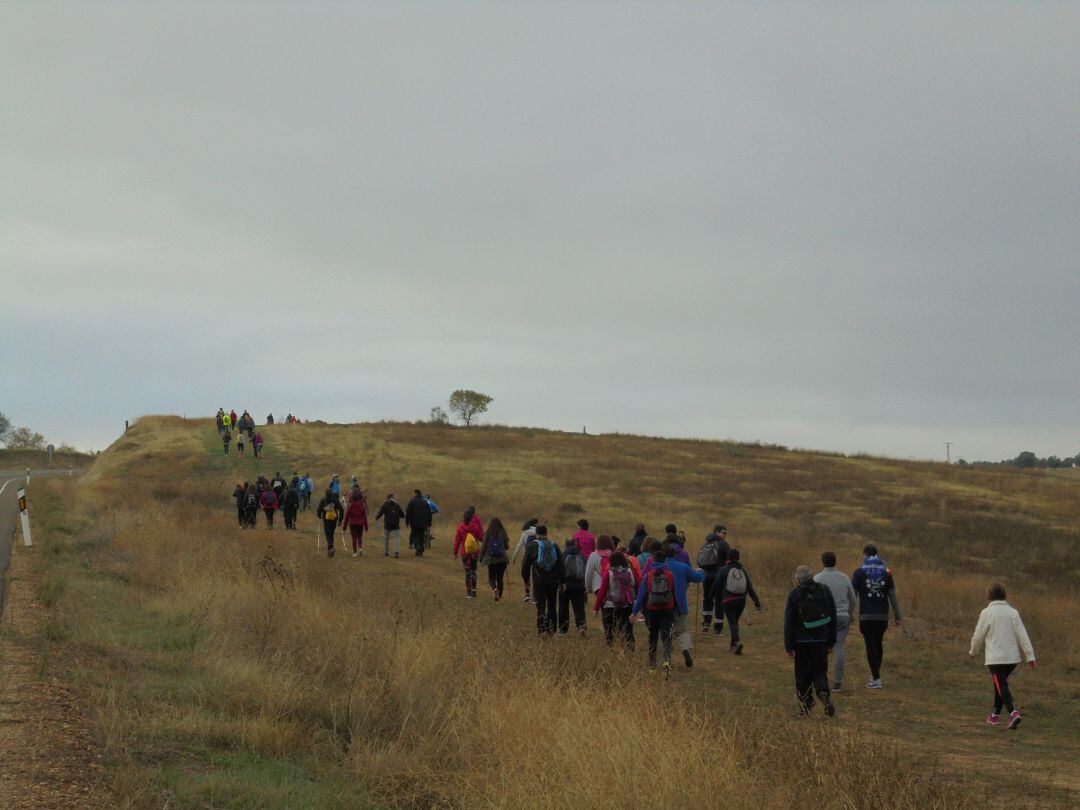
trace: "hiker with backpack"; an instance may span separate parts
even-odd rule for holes
[[[236,444],[237,455],[242,458],[245,454],[245,437],[243,431],[237,431]]]
[[[475,507],[469,506],[463,514],[462,520],[456,531],[452,553],[455,558],[460,557],[465,574],[466,594],[468,598],[476,598],[477,567],[484,537],[484,532],[480,518],[476,514]]]
[[[850,628],[851,615],[856,602],[856,595],[851,581],[846,574],[836,569],[836,554],[831,551],[826,551],[821,556],[824,569],[814,576],[814,580],[828,587],[833,597],[837,615],[836,641],[833,652],[833,667],[832,692],[841,691],[846,659],[845,649],[846,638]]]
[[[219,435],[223,433],[224,427],[223,419],[224,413],[223,409],[219,409],[216,415],[216,425]]]
[[[433,537],[433,529],[434,519],[440,510],[437,504],[432,498],[430,492],[425,492],[423,497],[431,512],[431,520],[425,533],[424,540],[425,550],[430,549]]]
[[[602,579],[594,605],[594,612],[600,612],[605,639],[608,645],[612,646],[616,635],[623,639],[628,650],[633,650],[635,642],[632,623],[630,619],[637,593],[637,585],[633,571],[624,552],[614,551],[608,561],[607,574]]]
[[[287,484],[278,470],[270,481],[270,485],[278,499],[280,500]]]
[[[555,633],[558,624],[557,607],[557,597],[564,575],[563,555],[556,544],[547,537],[547,526],[538,525],[534,539],[529,543],[522,569],[529,571],[532,581],[532,592],[536,607],[537,627],[540,637],[549,637]]]
[[[722,635],[724,617],[722,605],[714,604],[713,594],[717,573],[726,563],[730,549],[726,540],[727,530],[724,525],[718,523],[706,538],[705,543],[698,552],[696,561],[699,568],[705,572],[702,603],[702,629],[707,634],[711,629],[714,635]]]
[[[500,602],[504,593],[505,583],[505,574],[509,561],[508,547],[509,543],[509,537],[499,517],[493,517],[490,521],[485,534],[480,557],[480,563],[488,568],[488,583],[493,593],[496,602]],[[420,544],[424,543],[421,537]]]
[[[337,528],[344,520],[344,509],[339,497],[328,487],[324,496],[317,505],[316,514],[317,518],[323,522],[323,530],[327,544],[327,556],[331,558],[335,555],[334,541]]]
[[[571,537],[566,543],[563,552],[563,580],[559,590],[557,615],[560,637],[568,636],[571,607],[573,611],[576,629],[583,636],[586,631],[586,563],[576,542]]]
[[[864,557],[863,565],[852,575],[852,586],[859,599],[859,628],[865,642],[867,659],[871,675],[866,687],[874,689],[883,688],[880,672],[883,661],[883,639],[888,628],[889,612],[891,606],[895,624],[900,627],[902,620],[892,573],[881,560],[874,545],[870,544],[863,549]]]
[[[261,432],[256,432],[252,442],[253,453],[255,458],[261,457],[264,441]]]
[[[985,650],[984,663],[990,673],[994,686],[993,709],[986,721],[988,725],[995,726],[1001,723],[1000,717],[1003,706],[1011,714],[1007,728],[1014,731],[1023,719],[1015,706],[1007,679],[1024,658],[1033,671],[1036,667],[1035,653],[1018,611],[1007,602],[1005,587],[999,583],[993,583],[988,594],[989,604],[981,611],[971,642],[969,653],[972,657]]]
[[[675,602],[672,632],[678,639],[686,667],[691,668],[694,663],[692,652],[692,639],[688,629],[689,616],[688,587],[690,582],[700,583],[704,581],[705,572],[697,570],[675,558],[677,544],[665,540],[660,546],[653,559],[648,561],[643,571],[643,577],[647,577],[650,570],[657,564],[656,555],[660,555],[668,569],[674,575],[675,587]],[[646,622],[651,621],[652,614],[647,614]]]
[[[528,546],[535,537],[536,533],[536,528],[539,524],[539,518],[531,518],[523,524],[521,534],[517,542],[511,559],[511,563],[516,563],[520,555],[527,555]],[[524,582],[524,602],[531,602],[531,572],[524,565],[521,570],[521,575]]]
[[[384,557],[389,557],[391,539],[394,547],[393,555],[396,560],[399,556],[401,531],[399,527],[404,516],[404,510],[396,500],[393,493],[389,493],[384,502],[379,508],[374,518],[376,521],[382,518],[384,531]],[[337,482],[336,474],[332,480],[332,485]]]
[[[301,507],[302,511],[308,511],[310,508],[311,497],[314,490],[314,483],[309,473],[300,479]]]
[[[410,530],[409,547],[413,548],[416,556],[422,556],[425,550],[426,538],[432,519],[432,514],[428,503],[419,489],[415,489],[413,498],[408,502],[405,511],[405,524]]]
[[[730,651],[736,655],[741,655],[744,647],[740,637],[739,621],[745,609],[747,596],[752,599],[758,612],[762,610],[761,602],[752,585],[749,573],[741,566],[739,549],[729,549],[726,564],[717,571],[711,594],[707,594],[706,599],[717,606],[717,609],[728,622],[730,634]]]
[[[286,531],[296,531],[296,517],[299,510],[299,496],[295,488],[289,487],[285,489],[280,501],[284,519]]]
[[[249,486],[246,490],[244,498],[244,509],[245,519],[244,524],[245,528],[256,529],[257,517],[261,493],[256,486]]]
[[[229,432],[233,426],[233,422],[229,414],[223,412],[222,417],[222,423],[224,431]]]
[[[267,489],[261,493],[259,504],[263,510],[266,518],[267,527],[272,530],[274,521],[274,514],[279,507],[279,503],[276,495],[273,489]]]
[[[597,541],[595,536],[589,530],[589,522],[586,518],[577,520],[578,531],[574,533],[573,538],[576,542],[584,559],[588,561],[596,548]]]
[[[591,554],[586,555],[582,549],[582,555],[586,560],[586,583],[589,594],[594,595],[598,592],[603,580],[607,573],[610,557],[614,549],[610,535],[601,535],[595,540],[596,548]],[[574,538],[579,548],[582,548],[576,534]]]
[[[807,716],[814,704],[814,694],[819,698],[828,717],[832,717],[836,712],[831,699],[828,678],[828,655],[836,643],[836,610],[830,588],[814,581],[811,569],[806,565],[797,567],[795,574],[796,585],[789,593],[785,604],[784,625],[784,644],[787,655],[794,659],[796,693],[801,716]]]
[[[676,605],[675,594],[675,576],[669,567],[670,562],[661,549],[657,551],[647,565],[631,613],[631,620],[644,609],[648,615],[646,623],[649,630],[648,651],[648,665],[650,674],[655,673],[658,645],[661,651],[662,668],[666,677],[670,677],[673,629]]]
[[[362,555],[363,534],[369,528],[366,501],[361,493],[354,493],[344,514],[342,524],[342,532],[348,529],[351,536],[352,554],[354,558]]]

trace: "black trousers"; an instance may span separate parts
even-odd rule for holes
[[[586,626],[586,616],[585,612],[586,594],[584,586],[560,590],[558,600],[558,618],[559,632],[564,635],[568,634],[571,607],[573,611],[576,629],[584,630]]]
[[[745,598],[741,598],[722,604],[723,614],[726,618],[729,625],[730,637],[730,646],[735,647],[740,641],[739,624],[739,620],[744,611],[746,606],[746,602]]]
[[[1011,713],[1015,708],[1011,692],[1008,685],[1008,677],[1015,669],[1018,664],[1008,664],[1006,665],[991,665],[987,667],[990,672],[994,686],[994,707],[993,714],[1000,715],[1003,706]]]
[[[505,574],[508,562],[501,562],[488,564],[488,581],[489,585],[501,599],[503,594],[505,585]],[[421,548],[424,541],[422,536],[418,541]]]
[[[650,669],[655,668],[658,643],[661,649],[662,661],[670,665],[672,646],[672,633],[675,614],[674,610],[662,610],[660,611],[649,611],[647,618],[647,623],[649,630],[648,653],[648,660]]]
[[[265,512],[267,526],[273,528],[275,509],[271,508],[264,508],[264,514]]]
[[[615,608],[601,607],[601,618],[605,639],[609,645],[613,644],[616,636],[623,640],[629,649],[633,649],[635,641],[633,630],[633,624],[629,619],[632,609],[632,605],[621,608]]]
[[[824,705],[828,705],[830,701],[830,693],[828,679],[828,646],[823,642],[795,644],[795,656],[794,661],[796,694],[803,711],[807,711],[814,705],[814,692],[818,695]]]
[[[706,571],[706,577],[702,585],[702,626],[708,631],[714,613],[722,620],[722,610],[719,604],[716,604],[714,609],[714,600],[712,596],[712,591],[716,577]]]
[[[559,586],[534,583],[533,594],[536,605],[536,616],[538,632],[542,635],[550,635],[554,633],[558,624],[557,611],[557,595]]]
[[[323,519],[323,529],[328,549],[333,548],[334,546],[335,533],[338,525],[336,520],[327,520]]]
[[[296,520],[297,510],[294,508],[286,507],[283,511],[285,525],[286,529],[292,530],[296,530]]]
[[[427,527],[419,527],[415,526],[410,526],[409,547],[415,549],[415,556],[422,556],[425,549],[425,538]]]
[[[238,506],[237,509],[238,521],[241,528],[245,527],[247,519],[247,509],[243,506]]]
[[[883,639],[888,627],[888,620],[860,620],[859,625],[860,631],[865,641],[867,660],[873,679],[879,679],[883,658]]]

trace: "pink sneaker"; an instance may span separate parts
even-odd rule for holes
[[[987,725],[996,726],[1001,724],[1000,716],[996,714],[989,714],[986,720]]]
[[[1010,720],[1007,727],[1009,729],[1016,729],[1020,724],[1022,720],[1020,713],[1015,709],[1010,715]]]

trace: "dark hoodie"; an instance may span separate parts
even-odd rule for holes
[[[739,561],[730,561],[717,570],[711,592],[711,597],[719,604],[730,603],[739,600],[745,600],[747,596],[751,598],[757,608],[761,609],[761,602],[753,587],[749,574],[743,567]],[[734,568],[741,569],[746,579],[746,592],[742,594],[731,594],[726,589],[728,574]]]
[[[376,521],[382,518],[385,531],[392,531],[400,529],[400,525],[401,521],[404,516],[404,511],[395,499],[389,499],[382,504],[374,517]]]
[[[628,540],[627,553],[635,557],[641,554],[644,541],[648,535],[644,530],[640,532],[637,532]]]
[[[785,607],[784,628],[785,650],[792,653],[798,645],[817,643],[824,643],[831,649],[836,643],[836,612],[834,600],[829,589],[819,583],[809,580],[798,585],[789,592]],[[819,588],[827,604],[829,622],[817,627],[807,628],[800,619],[798,601],[799,591],[805,588]]]
[[[523,572],[530,571],[533,585],[552,586],[561,584],[564,574],[564,556],[557,544],[554,544],[556,559],[555,564],[550,571],[546,571],[537,564],[540,541],[549,540],[546,536],[542,537],[538,535],[534,540],[529,543],[523,565]]]
[[[562,563],[564,572],[563,585],[567,591],[584,591],[586,586],[585,579],[586,562],[582,555],[576,543],[569,540],[563,553]]]

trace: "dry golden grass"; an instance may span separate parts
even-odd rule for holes
[[[987,791],[983,769],[959,764],[986,742],[931,716],[917,726],[907,720],[919,708],[980,705],[983,682],[954,688],[952,679],[978,667],[965,662],[966,642],[991,575],[1010,583],[1062,705],[1075,700],[1076,626],[1061,619],[1076,612],[1077,486],[1062,479],[800,453],[737,445],[498,429],[453,430],[409,425],[279,426],[266,430],[269,454],[263,462],[221,458],[211,422],[146,417],[100,458],[82,486],[50,481],[48,490],[69,500],[65,511],[54,505],[44,582],[61,582],[53,610],[88,663],[84,681],[123,806],[214,806],[593,807],[683,806],[776,807],[799,801],[827,807],[954,807],[1034,796],[1047,805],[1068,803],[1070,723],[1032,718],[1031,750],[1011,752],[1012,792]],[[581,503],[596,527],[626,536],[639,518],[655,529],[672,519],[697,539],[720,517],[730,525],[771,611],[746,631],[753,658],[715,665],[705,652],[695,673],[665,683],[643,673],[642,653],[614,656],[596,639],[543,642],[535,639],[526,605],[460,600],[459,576],[442,540],[425,560],[329,559],[315,553],[312,533],[239,532],[228,495],[235,478],[253,479],[257,470],[310,471],[320,481],[357,472],[375,500],[388,490],[431,489],[443,508],[438,533],[450,534],[449,519],[469,502],[515,526],[534,513],[567,534],[578,515],[558,512],[562,503]],[[851,566],[864,542],[877,541],[896,568],[911,630],[893,640],[886,663],[915,684],[883,696],[851,695],[836,723],[793,719],[789,665],[777,646],[780,605],[792,569],[829,545]],[[1029,771],[1054,745],[1061,750],[1041,775]],[[860,644],[849,641],[849,669],[859,673]],[[1054,688],[1037,693],[1049,704]]]

